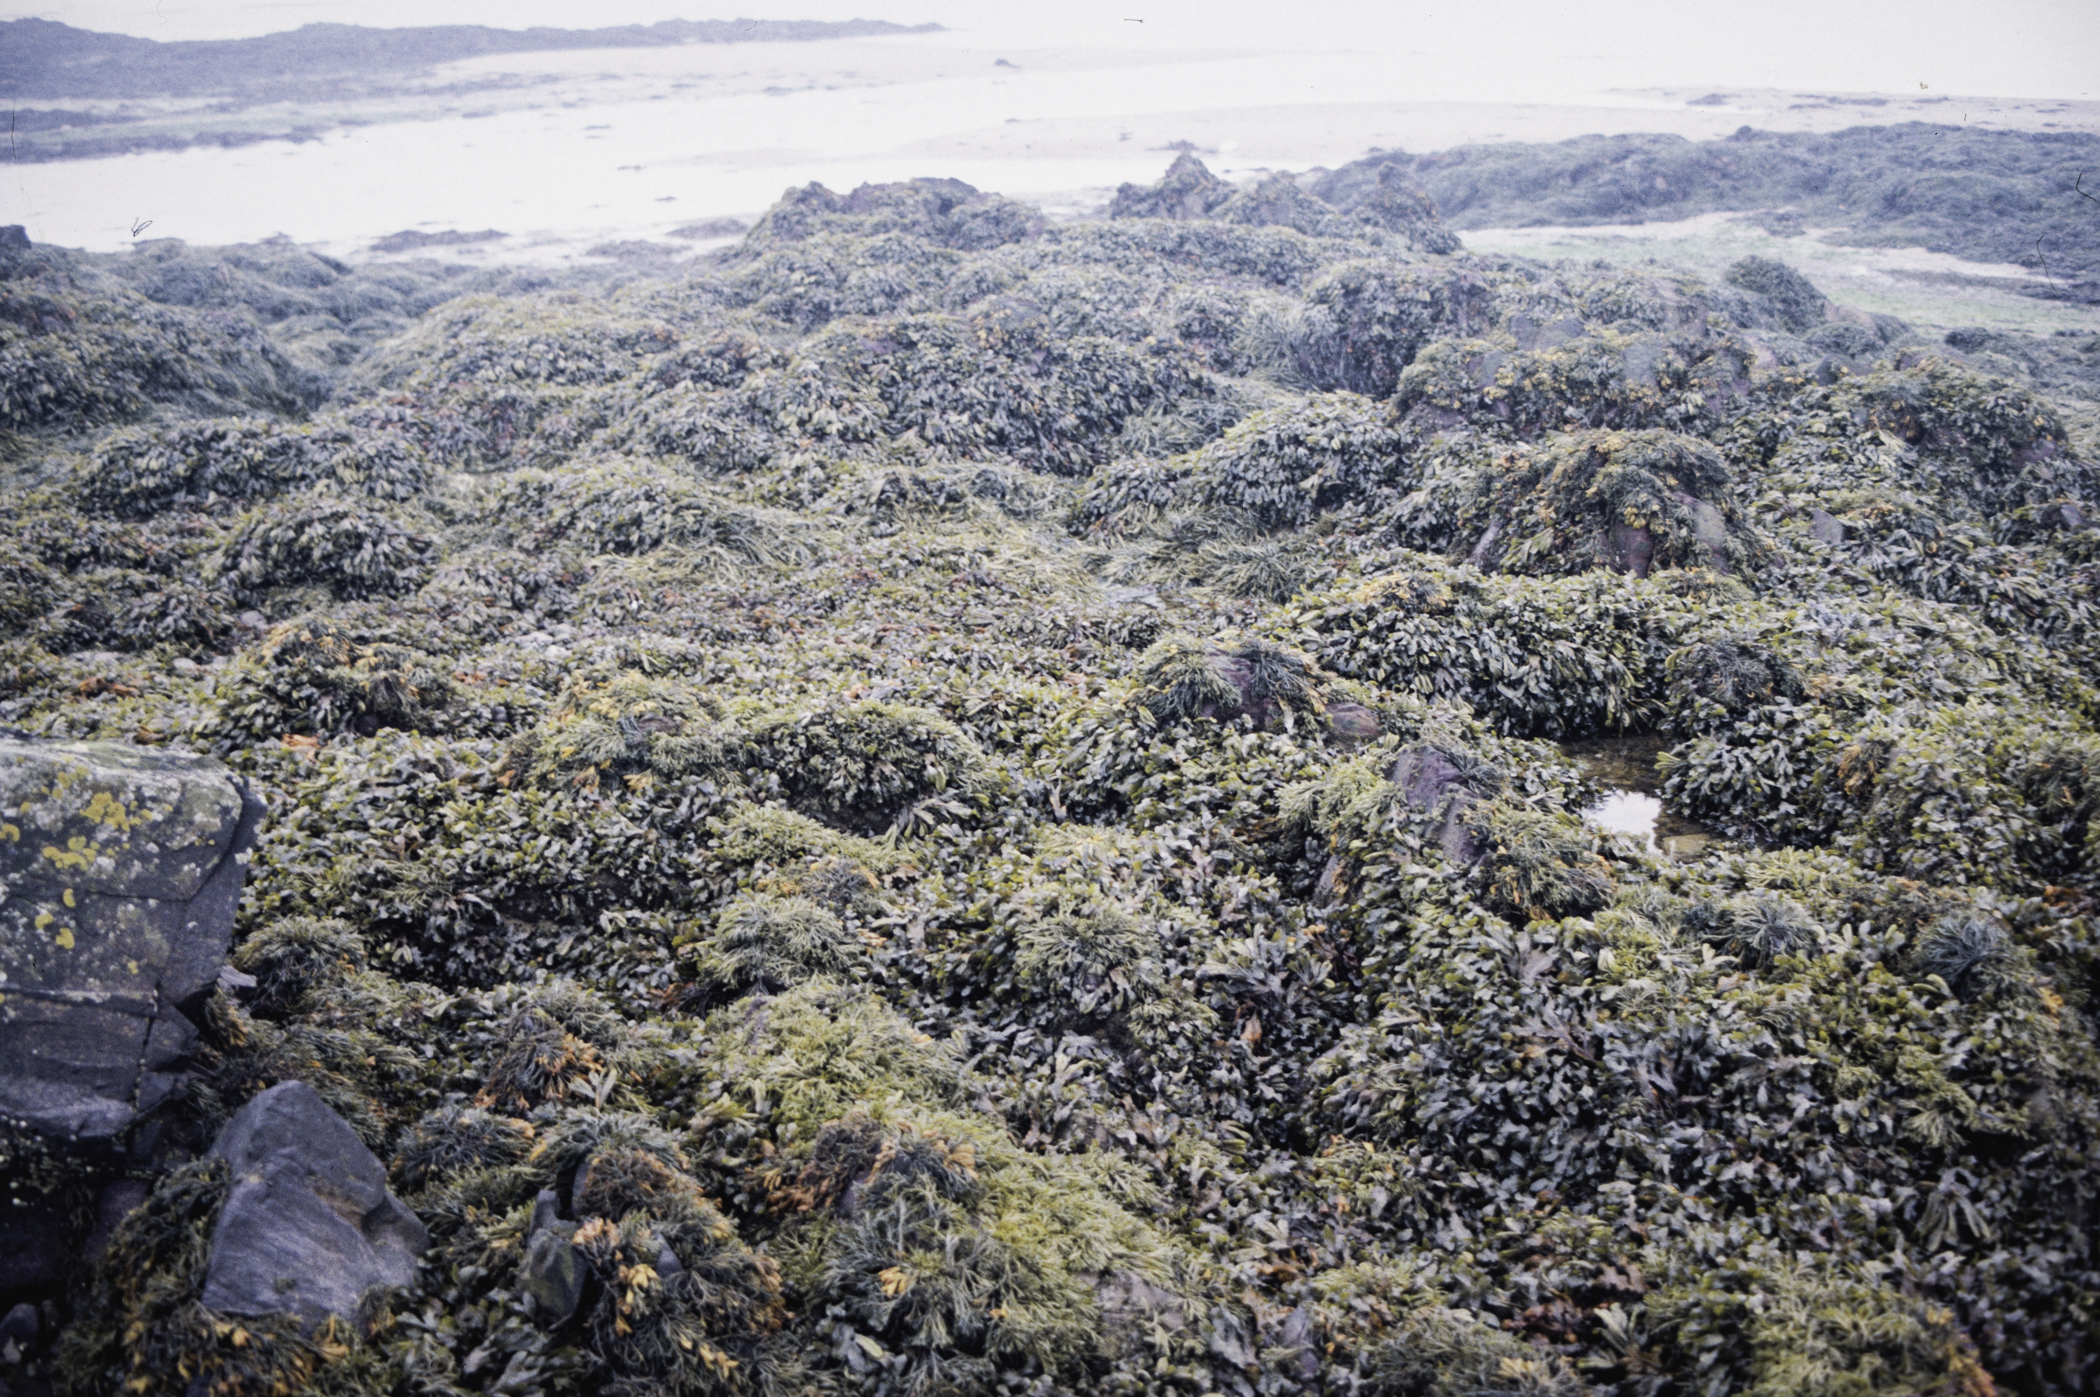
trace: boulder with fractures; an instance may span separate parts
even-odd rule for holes
[[[304,1082],[288,1081],[260,1093],[229,1122],[211,1151],[229,1165],[230,1186],[215,1229],[202,1301],[210,1310],[236,1315],[290,1314],[310,1329],[331,1315],[354,1316],[363,1293],[375,1286],[405,1286],[414,1279],[416,1258],[430,1246],[424,1224],[388,1190],[385,1170],[350,1127]]]
[[[103,743],[64,743],[0,735],[0,1114],[58,1138],[108,1139],[167,1097],[196,1034],[191,1019],[225,962],[238,897],[264,806],[220,765],[204,758]]]

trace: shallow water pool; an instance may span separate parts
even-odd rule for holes
[[[1701,854],[1716,836],[1711,828],[1668,810],[1659,797],[1661,783],[1655,761],[1671,744],[1657,733],[1574,739],[1561,745],[1562,750],[1585,776],[1604,789],[1602,798],[1582,812],[1585,821],[1608,832],[1634,837],[1655,852],[1676,859],[1691,859]]]

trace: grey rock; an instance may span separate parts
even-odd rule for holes
[[[0,1340],[12,1341],[24,1352],[34,1351],[41,1326],[41,1319],[37,1307],[27,1302],[15,1304],[0,1320]]]
[[[1338,702],[1327,706],[1324,716],[1329,730],[1335,737],[1355,741],[1364,741],[1374,739],[1382,734],[1382,726],[1375,712],[1366,706],[1350,702]]]
[[[1443,753],[1428,747],[1412,747],[1398,754],[1388,776],[1400,789],[1401,797],[1412,807],[1437,817],[1433,833],[1441,851],[1453,862],[1468,865],[1477,861],[1484,851],[1465,820],[1471,809],[1481,803],[1479,796],[1466,787],[1461,770]]]
[[[1694,536],[1705,553],[1707,564],[1719,572],[1728,573],[1726,550],[1729,539],[1726,517],[1722,509],[1712,502],[1700,499],[1682,490],[1673,492],[1678,501],[1690,515]]]
[[[1670,351],[1666,344],[1646,340],[1629,347],[1622,355],[1623,373],[1628,384],[1643,387],[1653,387],[1658,380],[1661,363]]]
[[[1817,541],[1834,546],[1842,544],[1845,536],[1845,526],[1835,516],[1823,509],[1818,508],[1813,511],[1811,518],[1811,534]]]
[[[1501,514],[1497,513],[1491,517],[1488,527],[1469,554],[1467,560],[1468,565],[1487,571],[1492,570],[1498,557],[1497,546],[1507,522]]]
[[[191,1019],[223,965],[245,869],[263,811],[262,803],[210,759],[104,743],[69,743],[0,736],[0,971],[0,1112],[51,1136],[107,1139],[167,1097],[196,1034]]]
[[[15,251],[29,250],[32,246],[24,225],[0,225],[0,249]]]
[[[119,1178],[104,1186],[97,1198],[95,1223],[83,1246],[83,1254],[89,1262],[97,1261],[108,1245],[116,1228],[128,1215],[146,1202],[150,1193],[148,1185],[140,1179]]]
[[[553,1189],[540,1189],[537,1194],[528,1229],[528,1235],[559,1226],[561,1221],[558,1195]]]
[[[559,1195],[549,1188],[538,1191],[528,1227],[526,1259],[521,1269],[520,1286],[529,1301],[535,1320],[546,1328],[555,1328],[573,1316],[580,1304],[587,1279],[587,1266],[571,1242],[578,1224],[561,1220]],[[659,1264],[659,1274],[666,1274]]]
[[[1640,578],[1646,578],[1651,570],[1655,544],[1653,534],[1645,528],[1628,524],[1622,520],[1614,520],[1607,530],[1602,551],[1606,562],[1615,569]]]
[[[520,1276],[520,1288],[531,1304],[535,1320],[545,1327],[552,1328],[565,1322],[574,1315],[581,1302],[587,1275],[587,1267],[581,1255],[568,1238],[555,1229],[546,1229],[532,1234]]]
[[[27,1291],[58,1286],[66,1280],[66,1261],[72,1240],[72,1230],[63,1212],[39,1207],[0,1206],[0,1292]]]
[[[361,1296],[371,1287],[408,1285],[430,1237],[421,1221],[387,1190],[384,1169],[353,1131],[307,1084],[293,1080],[268,1089],[243,1108],[221,1133],[211,1152],[228,1163],[231,1184],[213,1238],[202,1302],[211,1309],[236,1315],[291,1314],[310,1329],[330,1315],[354,1316]]]
[[[1214,175],[1198,158],[1185,151],[1179,155],[1159,182],[1148,187],[1127,183],[1120,186],[1110,208],[1110,218],[1135,217],[1189,219],[1204,218],[1233,196],[1236,187]]]

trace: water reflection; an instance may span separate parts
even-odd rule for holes
[[[1585,775],[1603,789],[1602,798],[1583,811],[1583,818],[1597,828],[1636,839],[1652,852],[1679,860],[1697,857],[1715,837],[1712,829],[1667,810],[1658,796],[1661,784],[1655,761],[1670,744],[1657,733],[1574,739],[1561,745],[1563,751]]]

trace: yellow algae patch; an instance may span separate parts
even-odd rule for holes
[[[94,858],[99,855],[100,850],[88,844],[84,836],[73,836],[64,851],[50,845],[43,846],[42,855],[62,868],[87,869]]]
[[[55,940],[60,949],[70,950],[76,945],[73,929],[69,927],[62,927]]]
[[[11,823],[0,822],[0,839],[4,839],[10,842],[20,842],[20,828]]]
[[[100,824],[128,833],[135,823],[135,818],[127,810],[123,803],[105,791],[98,791],[85,810],[86,817]]]
[[[63,904],[70,909],[75,908],[77,905],[73,888],[70,887],[63,890],[62,895]]]

